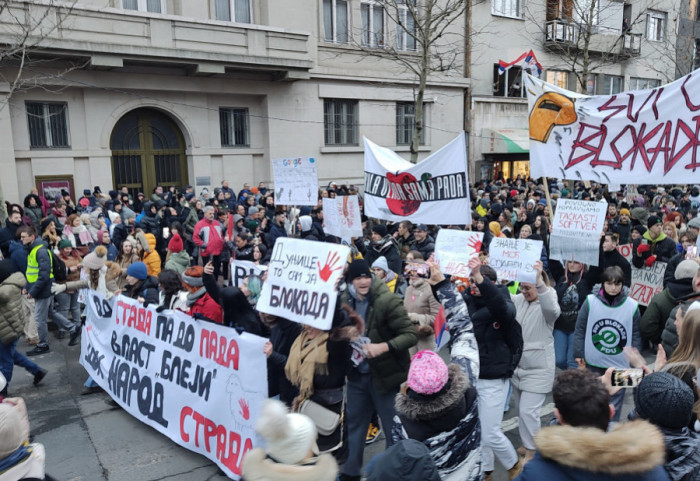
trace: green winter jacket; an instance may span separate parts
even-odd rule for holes
[[[22,290],[26,283],[25,276],[19,272],[15,272],[6,279],[0,286],[0,341],[4,346],[17,340],[23,331],[24,323],[21,313],[21,302]]]
[[[173,270],[177,272],[182,275],[187,268],[190,267],[190,258],[188,253],[184,250],[177,253],[170,252],[164,268],[167,270]]]
[[[409,348],[417,343],[417,333],[400,298],[389,290],[381,279],[374,277],[369,295],[369,305],[365,321],[365,335],[374,343],[388,342],[390,351],[379,357],[368,360],[374,383],[380,393],[387,393],[397,388],[406,380],[410,363]],[[343,302],[354,308],[355,300],[346,290],[342,297]]]

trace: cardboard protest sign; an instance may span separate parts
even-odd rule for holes
[[[243,455],[259,444],[254,426],[267,395],[266,358],[262,349],[267,339],[209,322],[196,320],[179,311],[158,312],[124,296],[118,296],[109,301],[95,291],[88,291],[86,327],[82,334],[80,362],[91,376],[126,412],[165,435],[180,445],[212,460],[232,479],[240,479]]]
[[[471,224],[471,214],[467,173],[465,134],[461,132],[458,137],[417,164],[410,163],[391,150],[377,145],[365,138],[365,200],[364,207],[366,216],[397,222],[407,220],[417,223],[444,225],[463,224]]]
[[[550,258],[565,262],[571,260],[575,260],[588,265],[598,266],[600,238],[603,226],[608,203],[565,199],[559,198],[553,220],[553,228],[550,238]]]
[[[355,194],[354,196],[342,196],[334,198],[323,198],[323,207],[324,232],[342,239],[348,239],[362,236],[362,226],[361,215],[359,205],[358,198]]]
[[[667,264],[664,262],[654,262],[651,267],[644,266],[641,270],[632,266],[631,284],[630,291],[630,297],[638,301],[640,305],[647,306],[653,296],[663,290],[663,280]]]
[[[250,261],[244,261],[232,259],[230,265],[230,274],[231,285],[238,287],[242,286],[244,278],[254,275],[262,275],[265,266],[260,266]]]
[[[275,243],[268,269],[268,274],[256,307],[259,311],[278,316],[324,330],[330,329],[334,313],[337,296],[335,289],[336,281],[341,277],[350,252],[349,247],[345,246],[285,237],[279,237]]]
[[[489,265],[496,270],[499,280],[510,280],[531,283],[535,283],[537,272],[534,267],[535,262],[539,260],[541,256],[543,241],[535,241],[527,239],[516,239],[495,237],[491,241],[489,248]]]
[[[275,205],[287,205],[296,206],[315,205],[317,201],[318,191],[318,177],[316,160],[310,157],[272,159],[272,166],[274,182]]]
[[[530,161],[531,177],[547,176],[575,180],[590,180],[608,184],[646,184],[652,179],[655,184],[686,184],[690,173],[700,168],[700,159],[697,155],[697,132],[700,127],[697,112],[700,108],[700,72],[693,72],[669,84],[652,89],[589,97],[563,89],[528,75],[525,79],[529,108]]]
[[[468,267],[469,260],[477,256],[482,247],[483,237],[483,233],[477,232],[448,229],[441,229],[438,233],[435,245],[435,259],[441,271],[445,274],[461,277],[468,277],[471,271]]]

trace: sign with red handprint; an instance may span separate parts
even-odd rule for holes
[[[257,305],[259,311],[278,316],[321,329],[330,329],[337,299],[336,286],[343,273],[350,251],[347,246],[290,238],[277,238],[268,268],[268,274]]]
[[[483,237],[483,233],[450,229],[441,229],[438,233],[435,246],[435,257],[441,271],[445,274],[460,277],[468,277],[471,271],[468,267],[469,260],[478,255],[482,248]]]
[[[362,237],[361,216],[358,198],[357,196],[342,196],[340,197],[323,199],[324,231],[326,233],[349,241],[353,237]]]

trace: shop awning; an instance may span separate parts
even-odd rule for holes
[[[482,129],[482,153],[529,153],[529,133],[527,129]]]

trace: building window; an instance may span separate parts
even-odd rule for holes
[[[549,70],[546,73],[546,82],[557,86],[563,89],[568,89],[568,72],[565,71]]]
[[[349,39],[348,33],[349,29],[348,14],[348,0],[323,0],[324,36],[325,41],[337,43],[348,43]]]
[[[215,0],[215,16],[216,20],[227,21],[232,21],[238,23],[252,23],[251,3],[250,0]]]
[[[249,136],[249,114],[248,109],[242,108],[219,108],[220,118],[220,125],[221,141],[222,147],[247,147],[250,145]]]
[[[415,0],[397,0],[398,8],[398,19],[399,25],[397,25],[397,48],[401,50],[416,51],[416,35],[417,31],[413,12],[415,9]]]
[[[619,93],[623,91],[623,83],[624,77],[620,76],[608,75],[604,75],[603,78],[602,90],[599,94],[606,95],[611,95]]]
[[[412,102],[397,102],[396,107],[396,113],[397,139],[396,141],[397,145],[410,145],[412,141],[413,130],[415,122],[415,104]],[[425,122],[427,106],[424,102],[423,107],[423,127],[419,141],[419,145],[425,145]]]
[[[324,99],[324,136],[326,145],[358,145],[358,101],[354,100],[330,99]]]
[[[597,78],[597,74],[589,74],[586,79],[585,85],[585,89],[581,87],[580,81],[578,77],[576,79],[576,92],[585,94],[590,95],[596,95]]]
[[[50,103],[26,102],[26,108],[31,148],[66,148],[70,147],[67,114],[67,103]]]
[[[134,10],[143,12],[158,13],[165,13],[164,0],[122,0],[122,7],[127,10]]]
[[[650,11],[647,14],[647,32],[646,37],[648,40],[661,42],[665,39],[666,12]]]
[[[362,42],[364,46],[379,47],[384,46],[384,10],[380,3],[373,1],[368,1],[361,4],[362,32]]]
[[[494,64],[494,76],[493,95],[503,97],[524,97],[524,88],[522,80],[522,66],[514,66],[500,74],[499,64]]]
[[[522,18],[521,0],[492,0],[492,14],[495,15],[511,17],[518,18]]]
[[[631,77],[630,80],[629,90],[633,91],[636,90],[644,90],[653,89],[659,87],[661,83],[660,79],[639,78],[635,77]]]

